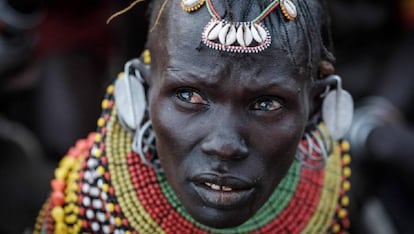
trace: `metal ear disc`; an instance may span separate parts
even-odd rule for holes
[[[336,140],[343,138],[348,131],[351,125],[353,117],[354,107],[352,96],[347,91],[342,88],[342,82],[340,77],[336,75],[331,75],[326,79],[332,79],[336,80],[337,84],[337,89],[329,92],[325,97],[322,104],[322,118],[325,123],[330,134],[333,139]]]
[[[137,67],[139,63],[141,63],[139,59],[135,59],[126,63],[124,69],[124,73],[116,80],[115,85],[115,91],[114,95],[116,103],[118,114],[120,121],[125,128],[130,131],[134,131],[140,126],[145,114],[146,108],[146,99],[145,92],[143,84],[144,82],[139,71],[134,67]],[[131,73],[131,68],[133,68],[134,73]]]

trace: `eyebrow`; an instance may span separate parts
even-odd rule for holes
[[[220,79],[219,72],[214,73],[214,72],[209,74],[208,76],[205,75],[201,72],[197,73],[191,72],[181,69],[172,67],[168,67],[164,72],[163,77],[167,77],[173,79],[173,82],[187,83],[192,84],[196,84],[208,87],[215,87],[220,85]]]
[[[217,89],[223,83],[220,80],[220,72],[223,72],[218,69],[217,72],[212,71],[207,77],[202,72],[196,73],[178,68],[173,67],[169,67],[164,71],[163,78],[164,76],[164,81],[174,83],[181,83],[186,84],[190,86],[194,85],[204,87],[211,89]],[[269,92],[273,90],[277,90],[279,91],[283,90],[288,93],[295,96],[298,94],[298,90],[302,90],[297,80],[290,75],[288,74],[283,74],[268,80],[266,83],[259,83],[259,76],[251,79],[245,82],[240,82],[244,85],[243,89],[246,94],[248,93]],[[257,80],[257,86],[255,84]]]

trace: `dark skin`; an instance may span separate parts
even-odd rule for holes
[[[153,60],[151,70],[145,77],[149,85],[149,100],[150,114],[157,141],[157,151],[165,174],[174,191],[189,214],[196,220],[205,225],[218,228],[226,228],[240,225],[255,214],[264,204],[288,171],[309,118],[313,112],[315,87],[307,75],[298,72],[297,68],[286,56],[286,52],[275,46],[261,53],[246,55],[232,55],[203,47],[200,51],[194,49],[199,45],[201,31],[210,18],[207,12],[202,10],[190,15],[182,11],[177,3],[168,5],[155,31],[150,34],[149,45]],[[253,7],[252,14],[256,14],[257,8]],[[296,56],[304,60],[301,54]]]

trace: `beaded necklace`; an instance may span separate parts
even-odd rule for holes
[[[346,194],[350,187],[348,179],[351,173],[349,167],[350,160],[348,143],[344,141],[335,144],[324,170],[315,170],[301,166],[299,162],[294,161],[286,176],[266,203],[253,217],[238,227],[225,229],[214,229],[198,223],[186,212],[167,181],[164,174],[145,165],[131,149],[132,135],[123,128],[118,120],[113,97],[114,88],[111,84],[107,90],[107,94],[102,103],[103,112],[97,122],[98,126],[96,133],[90,134],[88,139],[79,141],[62,160],[55,172],[55,178],[52,182],[52,194],[39,214],[34,233],[77,233],[81,232],[108,233],[223,233],[338,233],[348,228],[349,222],[347,210],[349,200]],[[300,143],[306,148],[306,139]]]
[[[211,0],[206,0],[207,9],[212,18],[206,26],[202,34],[202,41],[207,46],[214,49],[228,52],[247,53],[257,53],[269,47],[271,43],[271,36],[269,31],[262,22],[277,6],[281,5],[282,11],[288,20],[293,20],[297,15],[296,7],[291,0],[274,0],[255,18],[251,21],[247,22],[230,22],[221,18],[214,6]]]

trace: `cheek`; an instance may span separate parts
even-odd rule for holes
[[[293,160],[304,130],[304,124],[296,124],[304,122],[301,118],[291,118],[277,124],[259,128],[259,131],[255,132],[255,134],[251,136],[252,144],[256,145],[257,154],[260,155],[266,170],[269,176],[267,182],[276,186],[285,175],[287,172]]]
[[[150,116],[156,137],[157,145],[156,143],[157,152],[162,164],[164,170],[176,170],[180,169],[183,171],[182,164],[186,158],[191,152],[194,144],[196,132],[194,132],[192,127],[188,123],[184,115],[176,110],[171,101],[167,98],[154,98],[150,103]]]

